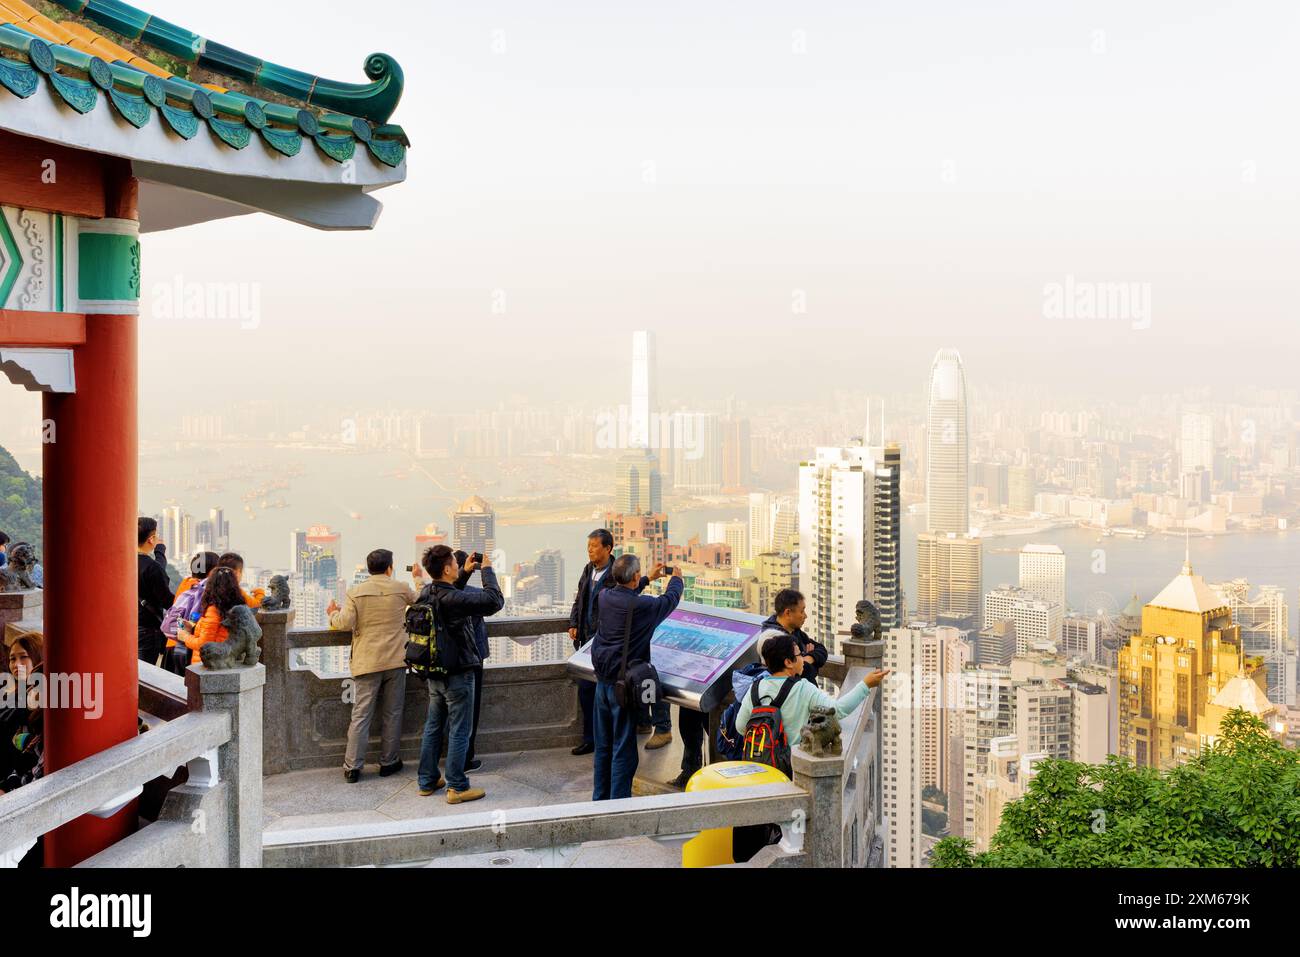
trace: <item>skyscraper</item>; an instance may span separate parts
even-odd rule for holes
[[[749,419],[729,417],[722,424],[721,452],[722,458],[722,491],[732,493],[745,491],[750,482],[751,437]]]
[[[495,514],[488,503],[479,496],[474,495],[462,502],[451,512],[452,528],[452,547],[471,553],[478,552],[487,554],[495,550]]]
[[[1058,605],[1063,612],[1066,608],[1065,557],[1059,546],[1028,544],[1023,547],[1019,555],[1019,586],[1042,600]]]
[[[295,528],[291,533],[289,572],[291,576],[298,576],[302,574],[302,563],[306,550],[306,540],[307,532]]]
[[[537,552],[534,564],[535,573],[543,580],[545,587],[545,591],[555,603],[563,603],[566,594],[565,569],[563,554],[559,549],[544,549]]]
[[[1250,598],[1250,583],[1245,579],[1235,579],[1229,582],[1211,585],[1229,608],[1233,621],[1240,627],[1245,655],[1263,657],[1267,671],[1267,693],[1270,701],[1281,706],[1294,706],[1296,702],[1296,652],[1289,635],[1289,610],[1283,589],[1276,586],[1261,586],[1257,595]]]
[[[224,552],[230,550],[230,531],[229,524],[224,515],[224,509],[220,507],[210,508],[209,519],[214,548],[219,552]]]
[[[630,448],[652,450],[658,448],[659,436],[652,434],[657,415],[655,390],[656,350],[654,332],[646,330],[633,332],[632,351],[631,396],[629,415],[628,444]]]
[[[192,543],[190,539],[192,528],[192,517],[179,506],[167,506],[163,512],[163,520],[160,524],[159,532],[161,540],[166,544],[170,560],[183,564],[188,563]]]
[[[722,432],[720,415],[712,412],[682,413],[673,414],[673,485],[679,491],[696,494],[718,494],[722,488]]]
[[[749,494],[749,511],[748,515],[749,529],[749,543],[752,554],[756,556],[772,550],[772,496],[768,493],[758,492]]]
[[[309,584],[318,586],[322,594],[340,599],[342,595],[341,534],[333,532],[327,525],[313,525],[305,532],[294,530],[291,534],[291,585],[294,589],[294,594],[308,594],[311,590],[301,591]]]
[[[922,863],[921,839],[922,743],[922,709],[919,705],[921,693],[923,631],[919,629],[896,628],[884,633],[884,667],[892,671],[891,688],[882,698],[881,719],[882,745],[882,813],[888,819],[887,864],[893,868],[921,867]]]
[[[1012,511],[1024,513],[1034,512],[1035,506],[1036,484],[1034,469],[1029,466],[1010,466],[1007,470],[1008,496],[1008,508]]]
[[[856,603],[867,598],[877,605],[885,628],[896,624],[899,613],[897,485],[896,446],[889,451],[896,457],[887,463],[884,450],[858,446],[817,448],[815,459],[801,463],[799,473],[799,536],[801,589],[805,592],[809,618],[805,628],[811,636],[833,650],[837,635],[847,633],[856,619]]]
[[[627,450],[616,462],[616,506],[619,513],[629,515],[662,512],[662,460],[658,453],[663,438],[660,433],[655,387],[656,369],[656,351],[654,335],[652,331],[635,331],[633,335],[630,399],[627,434]]]
[[[1212,473],[1214,468],[1214,421],[1210,414],[1189,411],[1182,414],[1180,443],[1181,471],[1185,473],[1199,469]]]
[[[1142,611],[1141,632],[1132,636],[1118,654],[1120,693],[1120,753],[1140,767],[1173,768],[1196,756],[1217,734],[1217,720],[1212,706],[1225,690],[1231,699],[1250,704],[1256,697],[1247,685],[1255,685],[1263,708],[1250,707],[1258,713],[1271,705],[1266,696],[1263,669],[1255,669],[1244,659],[1239,626],[1233,623],[1229,605],[1194,572],[1188,559],[1180,572]]]
[[[933,361],[928,384],[925,465],[926,470],[927,532],[966,535],[969,531],[969,461],[967,395],[965,377],[960,357],[956,350],[941,349]]]
[[[658,466],[658,458],[646,449],[634,449],[619,457],[616,463],[616,505],[619,512],[627,515],[662,513],[661,473]]]
[[[747,561],[751,557],[748,534],[748,522],[741,520],[718,522],[708,522],[706,528],[707,543],[724,543],[730,546],[733,564],[738,564],[743,561]]]
[[[942,616],[961,618],[973,617],[975,631],[980,627],[982,591],[982,543],[979,538],[962,535],[921,533],[917,538],[917,617],[924,621],[937,624]]]
[[[798,497],[793,495],[779,495],[774,497],[772,504],[771,521],[772,534],[771,551],[786,552],[792,551],[799,532]]]
[[[634,515],[626,515],[619,513],[605,513],[605,525],[613,538],[616,555],[635,553],[641,557],[643,570],[647,572],[653,565],[668,561],[668,516],[662,513]]]
[[[870,595],[880,615],[883,629],[901,626],[904,622],[905,599],[902,584],[901,534],[902,528],[901,487],[901,450],[897,443],[888,443],[878,452],[874,482],[874,509],[872,518],[873,552],[872,584]]]
[[[984,597],[983,623],[986,628],[995,621],[1010,621],[1014,623],[1016,640],[1016,655],[1022,655],[1038,650],[1046,643],[1058,651],[1061,645],[1063,614],[1061,606],[1053,602],[1044,601],[1025,589],[1011,586],[1001,586],[988,592]]]

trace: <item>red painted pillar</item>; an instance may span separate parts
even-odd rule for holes
[[[87,315],[86,342],[75,350],[76,393],[43,395],[44,418],[53,423],[53,440],[43,447],[45,620],[47,670],[52,673],[102,676],[102,713],[95,717],[84,709],[52,709],[45,712],[45,765],[47,774],[136,736],[138,702],[136,528],[138,486],[137,317],[133,315]],[[46,866],[71,866],[130,834],[136,826],[137,801],[106,820],[88,815],[68,823],[45,837]],[[121,168],[107,168],[108,216],[135,219],[136,184]]]

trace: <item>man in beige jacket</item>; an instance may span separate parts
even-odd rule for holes
[[[344,780],[355,784],[359,779],[369,738],[369,729],[376,704],[381,701],[382,746],[379,775],[388,776],[403,769],[399,755],[406,683],[405,652],[405,611],[417,598],[417,592],[408,584],[394,580],[393,553],[386,549],[376,549],[367,556],[368,578],[348,591],[343,608],[332,600],[327,610],[330,628],[337,630],[352,629],[351,664],[354,697],[344,762]],[[412,571],[418,583],[424,573],[418,565]]]

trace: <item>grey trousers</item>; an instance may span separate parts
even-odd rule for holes
[[[381,765],[393,765],[399,759],[400,744],[405,696],[406,674],[405,667],[353,677],[355,695],[347,738],[344,766],[345,770],[362,769],[369,738],[369,729],[376,704],[382,700],[381,723]]]

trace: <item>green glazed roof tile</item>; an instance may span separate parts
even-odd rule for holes
[[[128,38],[139,39],[150,17],[147,13],[117,0],[89,0],[80,12],[101,24]]]
[[[139,40],[153,47],[186,62],[195,62],[202,44],[202,38],[188,30],[156,17],[149,20]]]
[[[251,92],[259,88],[301,102],[304,106],[275,102],[232,89],[221,93],[174,74],[163,80],[133,64],[153,68],[134,50],[125,50],[111,35],[106,50],[82,42],[83,33],[51,32],[49,21],[26,23],[0,21],[0,49],[13,55],[0,57],[0,85],[20,98],[33,95],[43,74],[51,91],[78,113],[94,110],[102,90],[116,112],[136,128],[145,126],[157,110],[168,128],[183,139],[191,139],[204,124],[215,137],[237,151],[247,147],[255,131],[271,149],[285,156],[298,155],[304,139],[310,139],[322,155],[341,164],[353,156],[359,141],[380,164],[399,166],[410,143],[402,127],[387,122],[401,95],[404,80],[401,68],[386,54],[373,54],[364,61],[369,84],[340,83],[267,62],[215,42],[117,0],[47,0],[122,37],[241,84]],[[44,35],[73,38],[80,48],[44,40]],[[85,50],[110,56],[110,62]]]

